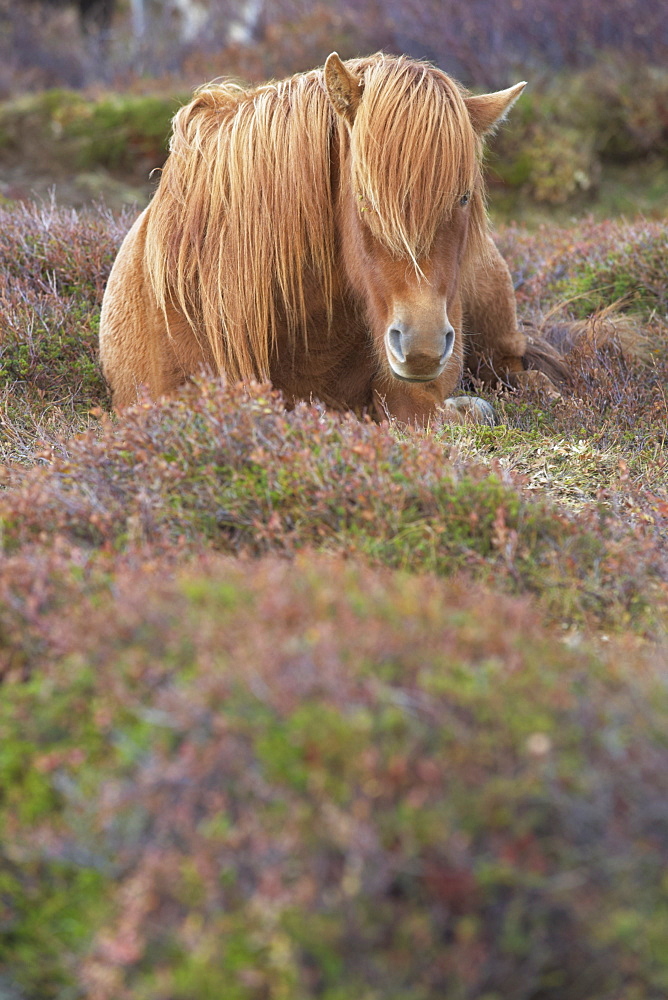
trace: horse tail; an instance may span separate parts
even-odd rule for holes
[[[564,357],[559,351],[541,331],[537,330],[533,332],[526,332],[527,347],[523,359],[524,366],[526,370],[542,372],[556,386],[562,388],[567,386],[570,380],[570,374],[569,367]]]
[[[583,320],[557,320],[551,313],[539,324],[526,324],[525,329],[527,340],[527,350],[524,356],[525,369],[543,372],[556,386],[564,387],[569,384],[576,354],[584,359],[601,350],[611,351],[628,360],[650,361],[651,355],[651,342],[638,317],[619,312],[620,303],[615,303]]]

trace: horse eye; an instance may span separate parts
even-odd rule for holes
[[[462,207],[466,206],[469,202],[470,198],[470,192],[466,192],[461,198],[459,203]]]

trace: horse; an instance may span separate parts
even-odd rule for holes
[[[506,115],[526,83],[493,93],[474,96],[441,70],[425,62],[381,53],[343,62],[334,51],[321,68],[248,90],[231,83],[205,85],[174,116],[170,150],[154,197],[127,234],[113,266],[103,300],[100,327],[100,361],[116,410],[135,403],[141,386],[154,398],[170,395],[203,370],[230,380],[269,380],[290,404],[315,397],[330,407],[425,426],[438,414],[453,422],[492,422],[491,406],[473,396],[454,396],[466,361],[492,380],[524,371],[527,340],[517,321],[510,271],[490,237],[481,164],[483,140]]]

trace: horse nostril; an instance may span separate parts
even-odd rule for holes
[[[449,327],[445,334],[443,351],[442,352],[439,363],[444,364],[452,353],[455,339],[455,332],[453,328]]]
[[[390,348],[393,354],[399,362],[405,362],[405,355],[403,350],[401,341],[402,337],[402,331],[396,328],[390,328],[388,335],[388,339]]]

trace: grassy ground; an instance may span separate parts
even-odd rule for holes
[[[0,208],[1,443],[0,706],[0,974],[17,996],[37,1000],[223,997],[432,1000],[657,1000],[668,991],[668,847],[666,707],[668,576],[666,223],[587,222],[565,229],[503,229],[498,240],[513,269],[522,320],[534,328],[617,304],[570,355],[571,385],[557,401],[530,390],[492,397],[504,422],[497,428],[434,427],[424,434],[342,418],[305,405],[288,414],[268,387],[237,388],[204,383],[188,396],[112,417],[96,364],[96,330],[105,277],[130,218],[46,206]],[[615,342],[604,347],[596,334],[615,323]]]

